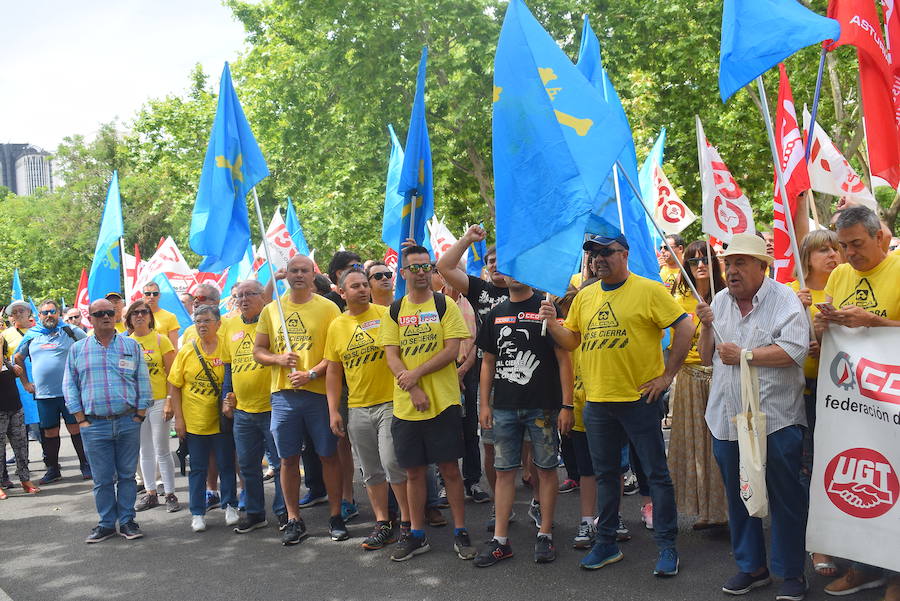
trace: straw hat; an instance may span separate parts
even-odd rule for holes
[[[739,255],[745,255],[750,256],[771,265],[775,259],[766,253],[766,244],[764,240],[754,234],[744,233],[734,234],[726,251],[720,256],[725,257]]]

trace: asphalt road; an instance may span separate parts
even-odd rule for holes
[[[371,529],[373,517],[361,486],[357,492],[361,515],[349,523],[351,540],[333,543],[327,535],[327,505],[303,511],[311,536],[296,547],[282,547],[276,525],[240,536],[225,526],[223,510],[210,511],[206,533],[192,533],[187,505],[187,478],[177,477],[176,491],[186,509],[170,515],[161,507],[137,514],[145,538],[129,542],[119,536],[91,546],[82,542],[97,520],[89,482],[82,481],[71,445],[65,438],[62,444],[63,480],[45,487],[37,497],[26,497],[18,486],[0,506],[0,600],[33,601],[117,599],[190,600],[436,600],[508,600],[589,599],[692,601],[728,599],[719,588],[736,570],[731,555],[727,530],[692,532],[690,517],[681,516],[679,542],[682,569],[676,578],[658,579],[651,574],[656,555],[651,533],[640,524],[638,496],[623,498],[622,512],[634,539],[622,544],[625,560],[595,572],[582,571],[577,564],[583,553],[570,547],[578,523],[578,492],[560,495],[554,537],[560,555],[554,564],[536,565],[531,557],[536,529],[526,516],[530,493],[520,487],[514,511],[520,516],[509,531],[515,557],[483,570],[457,558],[452,549],[452,528],[428,528],[432,551],[403,563],[389,561],[389,550],[365,552],[359,545]],[[466,504],[467,521],[474,543],[490,539],[484,528],[490,505]],[[808,600],[829,599],[821,590],[828,580],[814,575],[808,567],[811,589]],[[778,583],[745,596],[749,600],[774,599]],[[873,601],[880,598],[879,590],[853,595],[853,601]],[[41,462],[32,460],[36,481],[43,472]],[[32,457],[40,457],[39,445],[32,443]]]

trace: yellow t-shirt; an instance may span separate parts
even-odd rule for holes
[[[178,331],[180,326],[175,315],[167,310],[161,308],[153,313],[154,318],[155,330],[164,335],[168,335],[169,332],[173,330]]]
[[[175,386],[181,388],[182,399],[181,404],[187,432],[198,435],[209,435],[219,433],[219,407],[220,399],[201,364],[191,343],[178,351],[169,375],[168,381]],[[221,345],[210,355],[206,354],[199,342],[198,347],[214,377],[218,380],[219,391],[224,377],[224,366],[221,356]]]
[[[349,392],[348,407],[368,407],[381,404],[392,400],[394,391],[394,379],[388,367],[384,349],[376,344],[381,327],[385,320],[390,320],[387,307],[371,304],[363,314],[354,316],[345,312],[331,322],[328,331],[325,358],[333,362],[342,364]]]
[[[397,321],[393,320],[388,313],[383,322],[377,343],[381,346],[399,346],[402,360],[407,368],[417,368],[442,350],[446,339],[466,339],[470,337],[469,331],[456,304],[448,300],[443,318],[439,319],[433,297],[421,304],[411,303],[408,297],[403,297]],[[416,421],[434,418],[452,405],[459,404],[460,390],[455,363],[451,361],[448,365],[420,379],[419,384],[430,400],[428,410],[421,412],[416,410],[410,399],[410,394],[394,384],[394,416],[400,419]]]
[[[804,374],[807,379],[817,379],[819,362],[817,358],[807,355],[804,364]],[[826,294],[825,290],[814,290],[810,289],[813,304],[809,308],[809,312],[812,319],[819,311],[815,303],[824,303],[826,300]],[[795,280],[786,284],[795,292],[799,291],[799,282]]]
[[[297,304],[290,301],[289,291],[281,299],[292,350],[299,356],[296,369],[300,371],[306,371],[318,365],[323,359],[328,327],[335,318],[340,315],[340,311],[335,303],[315,293],[307,303]],[[256,333],[268,335],[271,350],[276,353],[283,353],[285,348],[277,304],[273,302],[268,304],[260,315]],[[291,370],[278,366],[271,366],[271,391],[293,390],[288,375]],[[324,395],[326,391],[325,378],[317,378],[304,385],[300,389]]]
[[[11,326],[2,332],[2,336],[6,340],[9,351],[9,356],[12,357],[15,353],[15,351],[25,334],[19,332],[15,326]],[[26,328],[21,331],[26,333],[29,328]]]
[[[572,353],[572,358],[574,373],[573,406],[574,406],[573,415],[574,421],[572,430],[580,432],[586,432],[583,419],[583,413],[585,405],[585,393],[584,384],[581,376],[580,361],[581,350],[579,345]]]
[[[890,320],[900,320],[900,255],[890,254],[872,270],[865,272],[856,271],[850,264],[841,264],[831,272],[825,288],[825,294],[832,299],[832,304],[837,308],[855,305],[875,314]]]
[[[660,269],[660,277],[666,288],[670,290],[675,283],[681,270],[677,267],[671,267],[667,264],[664,264]]]
[[[196,326],[192,324],[185,329],[179,340],[179,345],[182,347],[197,339],[198,337],[196,329]]]
[[[681,295],[679,294],[674,297],[684,311],[694,323],[694,331],[691,343],[691,347],[683,364],[694,365],[700,365],[701,363],[698,347],[698,343],[700,330],[700,322],[696,314],[697,301],[693,294]]]
[[[569,285],[577,289],[580,288],[583,282],[584,278],[581,272],[572,275],[569,282]]]
[[[583,289],[576,295],[564,325],[568,329],[581,334],[581,367],[587,402],[630,402],[640,398],[639,385],[661,375],[664,370],[661,345],[662,330],[674,323],[684,312],[665,287],[656,282],[630,273],[625,282],[616,289],[607,291],[597,282]]]
[[[271,411],[271,367],[260,364],[252,357],[257,327],[257,323],[245,323],[238,315],[223,320],[219,333],[219,338],[222,349],[221,353],[223,362],[231,365],[232,384],[237,403],[237,409],[250,413],[261,413]]]
[[[127,328],[124,322],[117,322],[115,325],[115,331],[118,333],[124,334]],[[87,332],[87,336],[94,336],[95,334],[94,330],[92,329]]]
[[[144,358],[149,370],[153,399],[163,399],[167,396],[166,383],[167,379],[164,366],[163,357],[174,349],[168,337],[152,330],[146,336],[138,336],[133,333],[129,336],[139,343],[144,353]]]

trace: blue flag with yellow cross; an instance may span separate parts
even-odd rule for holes
[[[255,185],[269,174],[268,167],[250,128],[232,84],[229,66],[226,61],[221,78],[217,110],[203,167],[191,221],[190,236],[190,248],[204,257],[199,267],[200,271],[219,272],[240,261],[250,240],[250,233],[246,195]]]
[[[108,189],[95,251],[88,278],[88,297],[91,302],[103,298],[110,292],[122,293],[121,271],[120,240],[124,234],[120,192],[117,171],[114,171]]]

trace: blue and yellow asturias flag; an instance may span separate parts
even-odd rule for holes
[[[93,259],[89,273],[88,286],[88,294],[90,301],[101,299],[111,292],[122,293],[121,278],[120,240],[124,233],[119,186],[117,172],[114,171],[107,194],[100,229]]]
[[[14,271],[12,283],[12,296],[11,298],[13,301],[18,300],[24,300],[24,297],[18,268],[15,268]]]
[[[601,209],[594,204],[608,180],[613,165],[630,139],[630,130],[600,91],[593,87],[536,20],[521,0],[510,0],[496,51],[493,94],[493,154],[496,194],[497,270],[522,282],[557,295],[564,295],[571,274],[579,269],[583,238],[591,213]]]
[[[404,160],[404,152],[391,124],[387,126],[390,134],[391,149],[386,179],[384,212],[383,210],[382,240],[386,246],[398,252],[400,251],[401,231],[402,213],[404,205],[404,196],[398,192],[399,183]]]
[[[270,173],[244,114],[232,84],[229,67],[226,61],[221,78],[217,110],[204,163],[192,216],[190,232],[190,247],[204,258],[199,267],[201,271],[220,272],[241,259],[250,240],[248,213],[245,199],[248,192]]]
[[[424,97],[426,80],[427,46],[422,51],[417,77],[415,97],[411,112],[410,121],[397,191],[404,198],[401,212],[400,239],[397,244],[410,236],[419,244],[424,246],[426,238],[426,222],[433,217],[434,209],[431,150],[426,120],[426,110]],[[414,223],[410,222],[414,213]]]
[[[476,277],[481,277],[483,269],[485,268],[485,256],[487,252],[487,246],[486,241],[482,240],[471,245],[468,250],[467,264],[466,269],[467,273]]]

